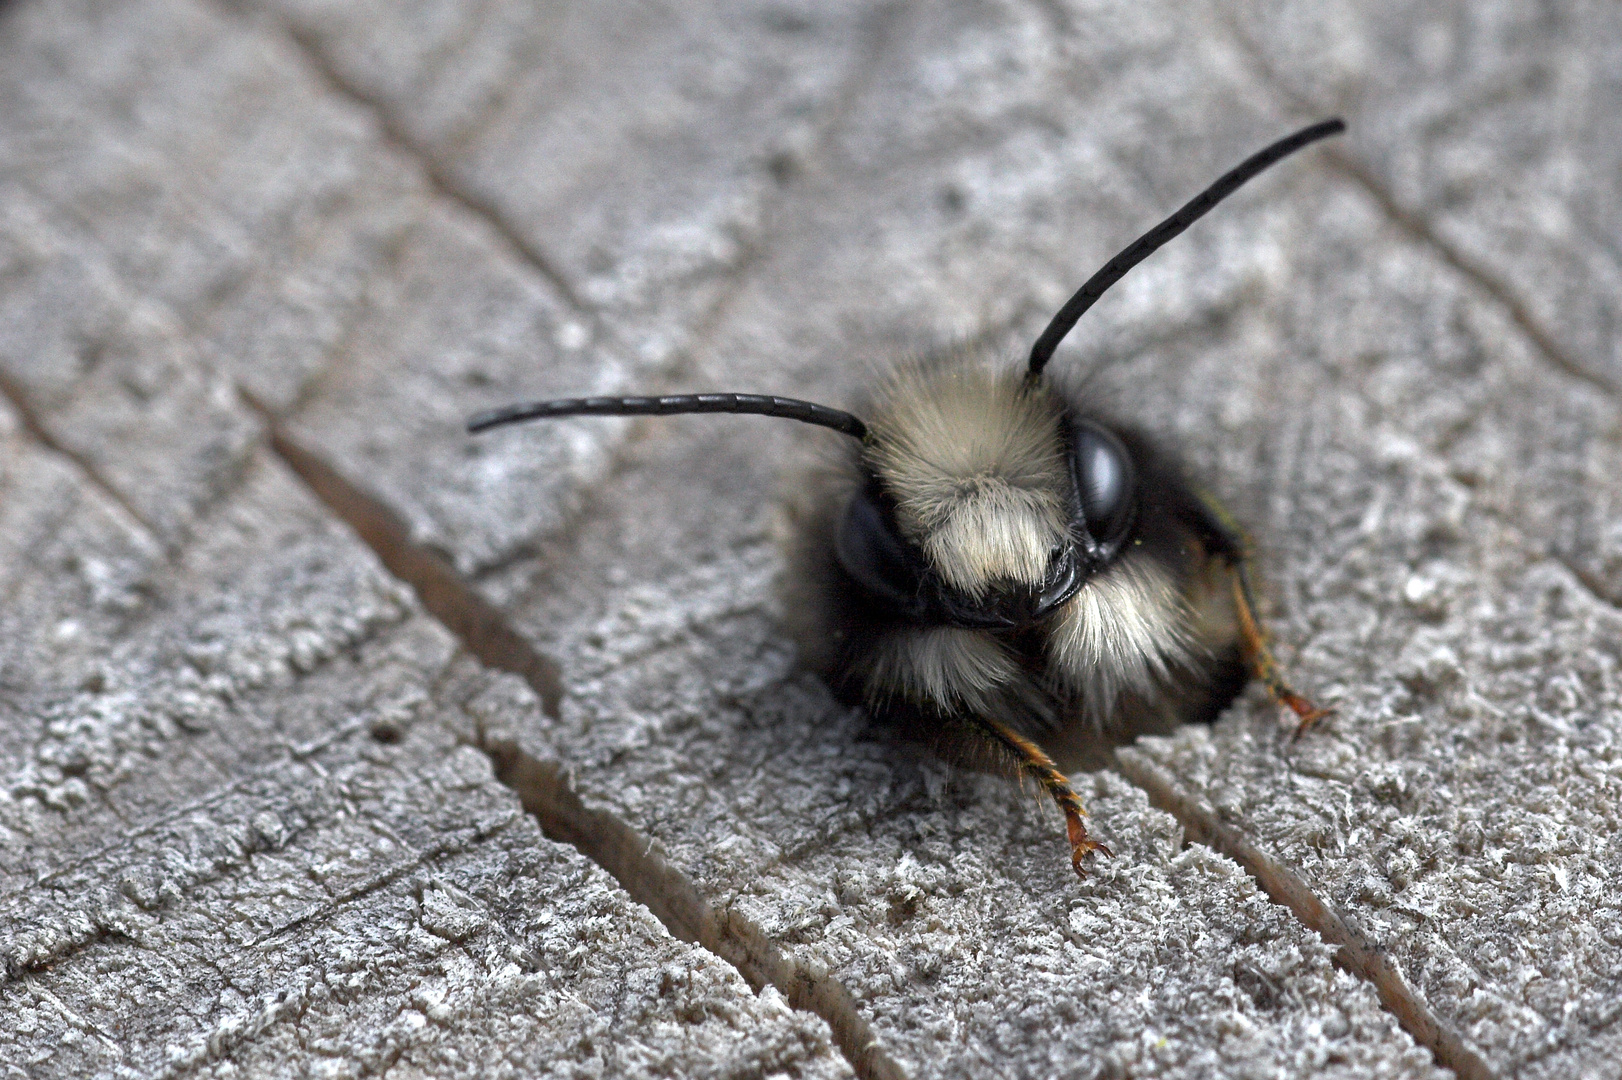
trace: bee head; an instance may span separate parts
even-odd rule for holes
[[[1137,502],[1131,459],[1117,438],[1100,425],[1070,416],[1057,393],[1020,373],[968,361],[928,368],[906,367],[886,384],[876,401],[862,457],[866,485],[851,498],[835,544],[844,568],[873,595],[917,616],[964,626],[1017,627],[1039,619],[1071,597],[1089,576],[1113,560],[1132,525]]]

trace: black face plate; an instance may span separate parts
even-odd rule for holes
[[[835,536],[835,550],[840,565],[873,598],[909,619],[923,620],[928,612],[924,583],[930,572],[920,552],[904,540],[897,529],[893,504],[884,494],[876,478],[871,478],[848,502]]]
[[[904,620],[921,624],[1012,631],[1037,623],[1073,597],[1090,576],[1109,564],[1119,553],[1132,531],[1138,502],[1135,469],[1127,449],[1115,435],[1092,421],[1065,419],[1061,429],[1070,466],[1072,519],[1068,544],[1055,554],[1042,585],[1034,590],[1003,590],[975,600],[946,585],[929,565],[922,552],[903,537],[897,525],[894,502],[874,475],[849,500],[834,539],[839,564],[874,601]]]

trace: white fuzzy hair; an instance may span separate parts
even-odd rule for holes
[[[868,458],[897,500],[897,522],[947,583],[973,598],[983,597],[998,580],[1037,585],[1044,579],[1052,554],[1067,538],[1066,490],[1070,481],[1059,440],[1060,403],[1046,387],[1025,387],[1020,370],[964,359],[933,366],[909,365],[899,368],[883,385],[868,422],[874,437]]]
[[[950,714],[965,709],[986,713],[992,692],[1018,675],[1014,661],[988,633],[956,627],[936,626],[895,632],[884,637],[875,647],[867,687],[871,706],[889,705],[888,697],[899,696],[916,704],[930,705]]]
[[[1166,570],[1146,557],[1128,554],[1095,576],[1058,612],[1046,643],[1051,671],[1081,698],[1087,715],[1098,722],[1112,713],[1121,694],[1130,691],[1147,697],[1170,678],[1173,669],[1190,663],[1194,649],[1188,610]]]

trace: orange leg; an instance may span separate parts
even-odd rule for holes
[[[1290,687],[1281,676],[1255,615],[1255,605],[1248,571],[1249,543],[1243,530],[1220,503],[1207,493],[1197,491],[1192,523],[1203,535],[1208,547],[1227,561],[1233,572],[1234,597],[1239,625],[1243,658],[1252,675],[1264,684],[1275,701],[1290,708],[1301,719],[1295,735],[1297,739],[1319,720],[1331,714],[1332,710],[1317,707]]]
[[[1059,771],[1051,759],[1035,744],[999,722],[983,716],[972,715],[965,718],[970,725],[979,729],[1013,758],[1022,772],[1030,775],[1046,790],[1065,815],[1072,865],[1078,876],[1085,877],[1084,858],[1094,850],[1109,856],[1113,854],[1107,846],[1089,837],[1083,821],[1087,813],[1066,777]]]
[[[1298,717],[1300,722],[1294,736],[1296,740],[1319,720],[1331,714],[1332,710],[1318,707],[1292,689],[1281,675],[1254,614],[1254,606],[1245,558],[1241,555],[1234,560],[1234,596],[1239,623],[1242,653],[1254,676],[1262,682],[1274,700],[1291,709]]]

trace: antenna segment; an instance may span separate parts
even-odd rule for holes
[[[729,393],[649,397],[599,397],[550,400],[515,404],[478,413],[469,420],[467,429],[472,434],[500,426],[534,420],[583,415],[601,416],[664,415],[703,413],[752,414],[786,418],[831,429],[860,440],[866,439],[867,428],[864,422],[852,414],[811,402],[775,396]]]
[[[1314,142],[1343,132],[1346,126],[1340,118],[1334,118],[1314,124],[1276,142],[1255,154],[1224,175],[1177,211],[1112,258],[1083,285],[1058,312],[1034,344],[1029,360],[1028,379],[1038,379],[1057,347],[1079,319],[1104,293],[1130,270],[1160,247],[1181,233],[1245,183],[1280,160]]]

